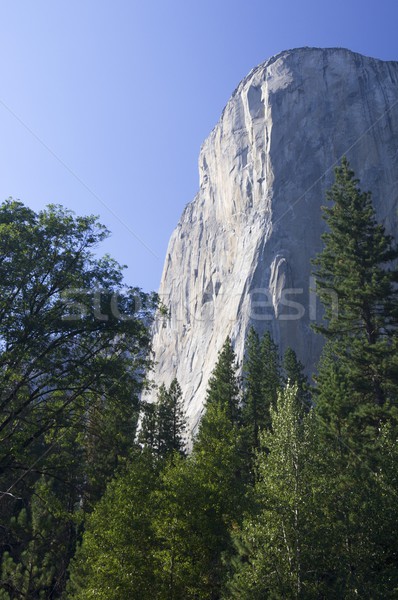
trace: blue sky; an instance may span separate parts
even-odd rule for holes
[[[233,90],[252,67],[284,49],[305,46],[341,46],[385,60],[398,60],[398,0],[335,0],[331,2],[320,0],[244,0],[159,1],[114,0],[106,2],[101,0],[20,0],[16,2],[3,1],[0,6],[0,199],[15,197],[37,211],[49,203],[62,204],[80,214],[97,214],[113,233],[102,249],[127,266],[126,281],[149,291],[158,287],[169,237],[185,205],[194,198],[198,186],[197,158],[201,144],[216,123]]]

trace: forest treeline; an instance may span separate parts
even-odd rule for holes
[[[346,158],[336,170],[324,215],[327,225],[323,250],[314,260],[316,290],[324,306],[324,321],[315,327],[325,340],[323,353],[311,386],[293,350],[288,349],[282,358],[269,332],[259,336],[253,327],[248,333],[243,364],[238,366],[231,339],[227,337],[208,385],[204,412],[189,452],[181,388],[175,378],[169,387],[158,381],[157,402],[145,404],[140,395],[150,368],[150,325],[159,307],[156,297],[123,287],[122,268],[109,258],[95,259],[94,248],[108,233],[94,218],[78,218],[57,206],[37,214],[15,201],[4,203],[0,209],[0,332],[1,346],[0,501],[1,599],[53,598],[115,600],[157,598],[161,600],[398,598],[398,444],[397,440],[398,344],[397,246],[376,220],[370,193],[362,192]]]

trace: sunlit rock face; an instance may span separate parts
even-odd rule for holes
[[[252,324],[260,334],[269,328],[282,353],[290,345],[311,374],[321,349],[321,339],[311,331],[311,323],[320,313],[312,291],[310,259],[321,249],[321,234],[324,230],[320,207],[325,203],[325,191],[333,182],[333,167],[346,154],[360,181],[362,189],[371,189],[379,218],[390,233],[397,233],[398,177],[398,62],[384,62],[342,49],[301,48],[280,53],[251,71],[234,92],[216,126],[203,145],[199,158],[200,186],[197,196],[186,207],[170,240],[159,291],[162,300],[169,310],[169,318],[159,317],[154,333],[155,381],[168,384],[175,375],[181,384],[191,428],[195,429],[202,411],[208,380],[226,336],[231,335],[239,361],[243,356],[245,335]]]

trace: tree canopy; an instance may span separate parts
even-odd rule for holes
[[[169,387],[157,381],[157,401],[148,404],[140,397],[149,360],[150,325],[157,298],[123,286],[122,268],[109,257],[98,258],[95,249],[108,233],[95,217],[77,217],[55,205],[37,214],[18,202],[8,201],[0,207],[0,504],[1,600],[72,598],[188,600],[363,598],[396,598],[398,593],[398,442],[397,416],[398,368],[398,249],[377,221],[369,193],[362,192],[346,158],[337,169],[324,212],[327,228],[322,252],[314,259],[316,286],[325,310],[323,322],[315,327],[327,340],[311,388],[304,374],[305,367],[289,347],[280,361],[279,350],[268,331],[261,338],[253,328],[248,333],[243,366],[237,363],[233,338],[226,338],[208,383],[204,410],[190,453],[185,446],[184,398],[178,381],[168,374]]]
[[[0,551],[7,553],[3,574],[3,587],[13,595],[20,584],[26,591],[27,597],[42,597],[46,589],[59,590],[64,586],[68,561],[74,549],[78,528],[77,512],[83,508],[90,509],[103,493],[107,482],[122,461],[131,454],[139,409],[139,395],[144,382],[144,370],[149,366],[150,324],[157,297],[145,294],[137,288],[127,288],[123,282],[123,268],[109,256],[99,257],[96,248],[110,233],[94,216],[80,217],[59,206],[52,205],[37,213],[17,201],[9,200],[0,205],[0,512],[3,525],[0,534]],[[63,561],[54,555],[51,562],[47,550],[60,544],[67,541]],[[23,555],[36,573],[35,577],[29,576]],[[19,579],[9,578],[10,568],[20,572]],[[46,540],[39,551],[39,538]],[[19,568],[11,567],[16,560]]]

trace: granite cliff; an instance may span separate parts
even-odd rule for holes
[[[169,243],[159,293],[169,312],[169,318],[158,316],[153,339],[156,381],[168,384],[175,375],[182,386],[188,416],[193,430],[200,417],[208,380],[226,335],[231,335],[239,360],[243,355],[245,335],[251,324],[260,332],[270,329],[282,352],[291,345],[309,371],[313,369],[321,349],[321,340],[310,328],[311,321],[319,317],[319,307],[312,291],[310,259],[321,249],[320,235],[325,228],[320,214],[326,191],[333,179],[333,166],[346,154],[360,181],[362,189],[371,189],[378,216],[390,233],[397,234],[398,184],[398,62],[385,62],[341,49],[302,48],[282,52],[255,68],[239,85],[226,106],[219,122],[202,146],[199,159],[200,187],[197,195],[185,209]]]

